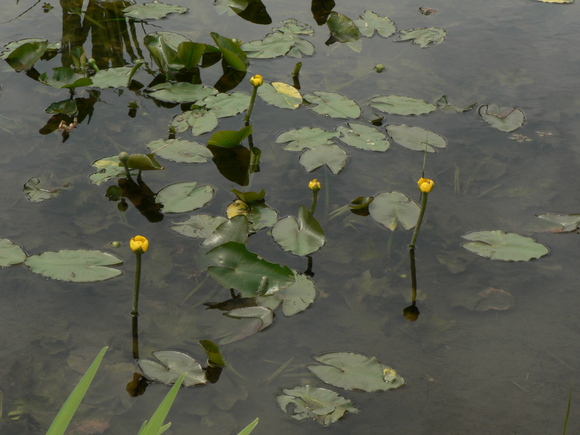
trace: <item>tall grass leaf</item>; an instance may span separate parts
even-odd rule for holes
[[[169,392],[158,407],[149,421],[141,427],[138,435],[160,435],[168,429],[170,424],[168,424],[162,427],[164,421],[176,397],[180,387],[187,373],[183,373],[173,386]]]
[[[60,435],[64,434],[72,418],[85,395],[100,365],[108,346],[107,346],[102,349],[63,405],[48,430],[46,435]]]
[[[259,418],[257,418],[252,422],[237,435],[249,435],[257,425],[259,421]]]

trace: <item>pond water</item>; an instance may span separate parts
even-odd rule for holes
[[[103,68],[133,66],[136,59],[146,60],[130,87],[57,89],[38,82],[38,74],[72,64],[66,50],[35,63],[33,71],[18,73],[3,60],[0,76],[0,180],[3,190],[0,237],[21,246],[29,256],[63,249],[104,251],[121,258],[123,275],[102,282],[76,283],[44,278],[20,264],[1,269],[0,433],[17,435],[45,433],[58,410],[100,349],[110,346],[99,371],[71,425],[70,434],[135,434],[170,389],[153,382],[142,396],[131,397],[125,389],[138,369],[132,356],[131,307],[135,259],[128,242],[137,233],[150,239],[150,248],[143,256],[139,325],[140,356],[149,359],[156,350],[179,350],[201,361],[207,360],[198,340],[220,341],[220,335],[238,322],[203,304],[228,300],[231,292],[209,276],[202,240],[185,236],[170,228],[196,214],[222,216],[235,197],[231,190],[266,192],[266,203],[282,216],[297,215],[300,204],[311,205],[308,182],[316,177],[322,184],[315,215],[325,232],[326,244],[311,257],[316,299],[305,311],[286,317],[279,307],[271,326],[244,339],[219,346],[228,363],[216,384],[181,389],[168,417],[172,434],[236,434],[258,416],[257,434],[315,434],[330,430],[338,434],[508,434],[561,433],[572,388],[569,434],[579,431],[580,329],[576,231],[555,235],[536,213],[578,214],[579,100],[576,90],[580,71],[578,5],[519,0],[404,2],[312,2],[355,20],[366,10],[391,18],[399,31],[431,27],[445,29],[445,41],[422,48],[410,41],[396,42],[399,36],[361,38],[359,53],[344,43],[325,45],[330,29],[315,22],[310,4],[263,2],[272,24],[256,24],[208,1],[180,0],[188,13],[144,22],[127,20],[113,13],[129,3],[65,0],[43,4],[30,0],[2,4],[1,43],[36,37],[79,46]],[[252,115],[253,145],[261,150],[260,168],[245,187],[224,177],[214,162],[184,164],[158,158],[166,170],[144,172],[143,179],[154,193],[175,182],[190,181],[212,186],[216,193],[208,205],[189,213],[165,213],[161,222],[151,222],[132,205],[123,213],[105,195],[115,178],[98,185],[91,182],[95,161],[121,152],[146,153],[149,141],[168,138],[170,121],[191,106],[158,102],[147,93],[159,69],[143,43],[146,34],[162,31],[178,33],[193,41],[215,46],[210,32],[247,42],[262,39],[289,17],[313,27],[314,36],[301,35],[316,47],[313,56],[251,59],[247,74],[231,92],[252,93],[249,77],[260,73],[266,82],[293,83],[292,72],[297,61],[303,62],[299,78],[302,96],[318,91],[338,93],[355,101],[363,109],[359,119],[339,119],[318,114],[305,104],[293,110],[274,107],[258,97]],[[346,166],[337,176],[324,166],[309,172],[299,162],[300,153],[287,151],[275,140],[281,132],[308,127],[333,131],[352,122],[368,125],[381,115],[379,131],[392,124],[406,124],[435,132],[446,139],[447,147],[426,156],[425,176],[435,181],[415,251],[420,317],[411,323],[402,314],[412,301],[408,246],[413,231],[391,231],[370,217],[353,215],[346,206],[357,197],[399,191],[419,202],[418,183],[425,155],[392,142],[386,153],[362,150],[334,140],[349,156]],[[328,385],[309,371],[315,356],[328,352],[352,352],[375,357],[407,379],[404,387],[382,392],[350,391]],[[283,390],[307,384],[330,389],[354,403],[360,413],[348,413],[328,429],[309,419],[299,422],[280,410],[275,397]],[[464,249],[462,235],[478,230],[498,230],[530,237],[549,248],[549,255],[530,261],[506,262],[484,258]],[[459,113],[434,112],[413,117],[384,113],[369,106],[370,98],[389,95],[407,96],[434,103],[444,94],[453,105],[474,109]],[[268,261],[305,272],[307,259],[282,250],[272,239],[267,228],[249,237],[248,248]],[[499,131],[478,116],[478,107],[490,104],[523,110],[526,122],[514,132]],[[66,139],[45,108],[70,96],[79,99],[79,122]],[[514,300],[510,309],[481,311],[480,293],[489,288],[504,290]],[[58,197],[30,203],[22,188],[35,176],[47,190],[70,184]],[[201,70],[202,83],[212,87],[224,72],[218,64]],[[220,119],[216,130],[238,130],[243,127],[243,114]],[[194,136],[187,130],[176,137],[206,144],[213,132]],[[426,6],[438,11],[424,16],[418,8]],[[384,63],[382,74],[373,68]]]

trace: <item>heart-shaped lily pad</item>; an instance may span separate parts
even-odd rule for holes
[[[495,260],[512,261],[527,261],[544,256],[549,252],[547,247],[535,241],[531,238],[522,236],[514,233],[506,233],[500,230],[493,231],[477,231],[466,234],[462,237],[470,241],[461,245],[480,256]]]

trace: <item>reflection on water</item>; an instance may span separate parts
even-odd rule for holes
[[[0,27],[1,42],[33,36],[61,43],[59,51],[49,51],[27,72],[17,73],[5,64],[1,74],[2,183],[4,187],[3,236],[27,248],[29,254],[58,249],[109,249],[109,241],[122,241],[125,275],[108,283],[80,284],[46,281],[17,266],[2,269],[0,318],[5,346],[1,352],[2,434],[43,433],[81,374],[101,346],[111,346],[83,408],[75,417],[75,433],[134,433],[168,391],[164,385],[148,385],[135,370],[129,317],[133,271],[126,242],[136,234],[147,234],[153,244],[144,263],[138,353],[147,359],[155,349],[178,349],[204,361],[198,342],[228,328],[232,320],[203,304],[240,303],[228,291],[205,277],[206,261],[197,241],[175,233],[169,226],[183,218],[163,215],[154,193],[179,179],[214,185],[219,193],[209,206],[193,214],[223,215],[234,187],[268,191],[268,201],[284,217],[308,200],[299,187],[318,176],[324,187],[317,210],[328,241],[325,247],[308,259],[308,273],[314,278],[318,298],[309,309],[291,318],[278,313],[269,329],[221,348],[229,364],[215,384],[181,391],[170,415],[173,433],[235,433],[256,417],[261,417],[256,433],[318,433],[324,429],[313,422],[292,420],[277,408],[273,398],[281,389],[320,382],[305,369],[315,355],[330,351],[350,351],[374,356],[398,370],[409,382],[404,388],[380,394],[339,391],[362,411],[332,425],[335,433],[411,433],[416,434],[551,433],[563,426],[569,386],[576,390],[580,357],[575,347],[579,335],[575,234],[542,234],[533,215],[543,212],[576,213],[578,107],[575,95],[578,58],[575,43],[578,5],[550,5],[537,2],[470,4],[449,0],[433,5],[439,12],[424,16],[418,7],[407,4],[313,2],[300,10],[292,3],[250,1],[245,9],[220,10],[209,2],[184,1],[188,14],[143,22],[125,19],[121,12],[130,2],[64,1],[45,13],[41,4]],[[300,87],[305,94],[320,90],[342,93],[364,107],[360,123],[407,124],[432,130],[448,139],[448,148],[429,156],[428,167],[436,182],[416,251],[408,258],[409,233],[381,228],[369,217],[334,212],[359,197],[369,197],[385,191],[415,192],[421,156],[393,143],[386,154],[349,149],[349,164],[338,177],[321,167],[309,175],[298,162],[298,154],[283,151],[274,139],[283,131],[306,126],[333,130],[347,123],[316,115],[305,107],[292,112],[257,102],[252,118],[254,146],[261,151],[259,164],[248,148],[213,149],[213,164],[190,165],[164,162],[168,170],[147,174],[146,182],[119,178],[97,186],[88,182],[92,161],[124,151],[141,153],[150,140],[171,137],[167,127],[174,115],[192,108],[151,100],[143,89],[168,80],[144,45],[145,34],[164,31],[177,32],[197,43],[214,45],[210,32],[245,41],[259,40],[286,18],[295,18],[315,28],[313,57],[251,60],[248,75],[222,62],[202,64],[172,77],[228,90],[252,92],[246,78],[259,73],[269,81],[291,82],[295,63],[301,60]],[[434,102],[445,94],[451,103],[465,108],[474,102],[522,108],[527,118],[517,133],[532,140],[515,140],[481,122],[475,111],[451,115],[443,112],[407,117],[375,113],[366,102],[375,95],[406,95]],[[447,29],[446,42],[425,49],[378,36],[364,40],[360,54],[342,44],[324,45],[330,34],[325,24],[331,10],[355,19],[367,9],[390,17],[401,30],[433,26]],[[497,229],[531,236],[551,248],[551,256],[525,263],[493,262],[463,250],[461,236],[469,231]],[[139,58],[147,61],[128,87],[105,89],[54,89],[39,82],[41,74],[62,66],[84,75],[92,56],[99,70],[133,65]],[[74,182],[75,188],[50,201],[31,205],[21,193],[22,185],[34,175]],[[249,246],[265,258],[304,271],[304,259],[284,254],[263,230],[250,238]],[[472,311],[474,298],[490,287],[513,294],[514,308],[504,311]],[[47,114],[44,108],[67,98],[76,103],[75,113]],[[34,4],[21,2],[7,6],[14,18]],[[220,129],[239,130],[239,118],[220,119]],[[572,395],[571,426],[580,417]],[[205,144],[211,133],[194,138],[182,135]],[[380,63],[387,67],[380,75],[372,68]]]

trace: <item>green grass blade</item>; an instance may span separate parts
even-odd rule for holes
[[[171,389],[158,407],[149,421],[142,427],[138,434],[139,435],[159,435],[169,428],[169,424],[162,427],[164,421],[178,393],[180,387],[187,373],[183,373],[175,383]]]
[[[257,418],[252,422],[237,435],[249,435],[257,425],[259,421],[259,418]]]
[[[53,421],[46,435],[60,435],[64,434],[72,418],[85,395],[100,365],[104,355],[108,347],[106,346],[99,353],[89,368],[85,373],[66,401]]]
[[[572,386],[570,386],[570,390],[568,400],[567,409],[564,427],[563,431],[563,435],[566,435],[569,418],[571,404],[572,390]]]

